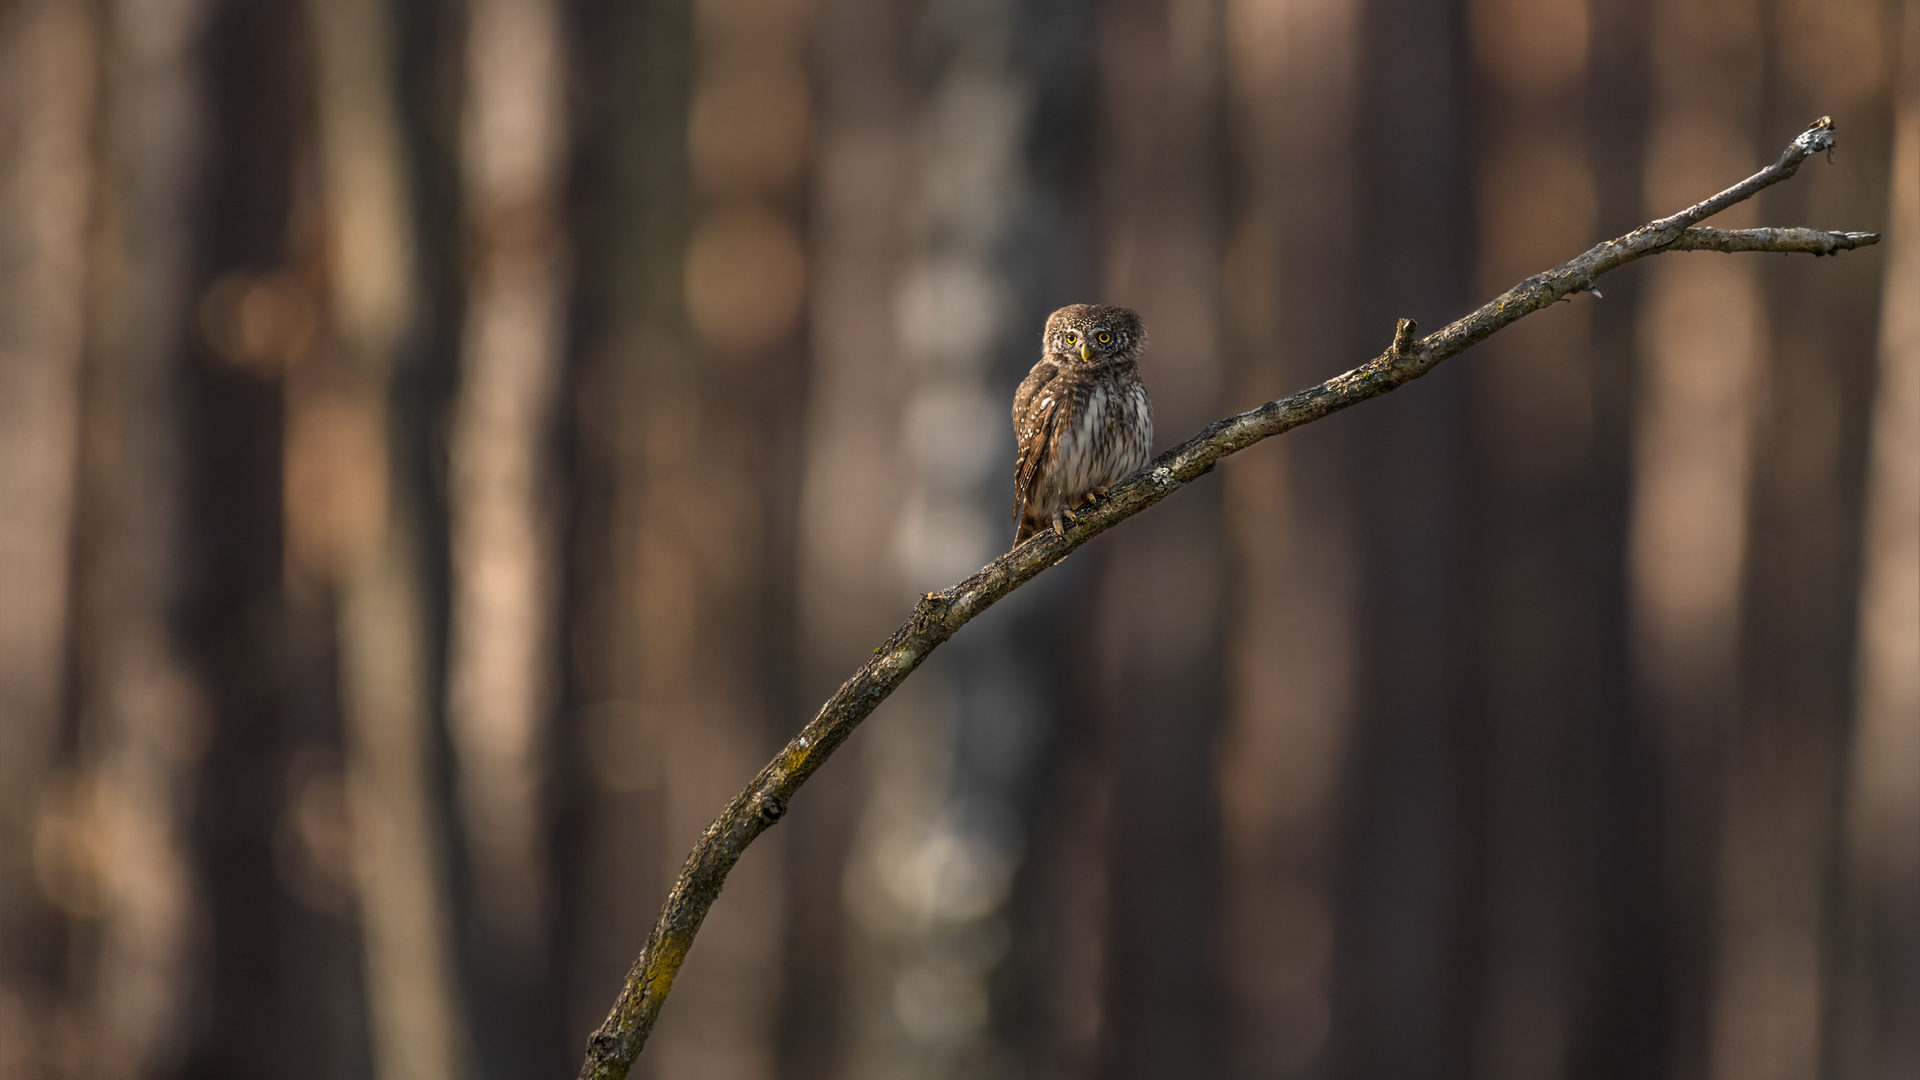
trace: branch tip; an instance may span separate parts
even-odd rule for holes
[[[1822,116],[1811,124],[1795,141],[1810,153],[1824,149],[1833,144],[1833,132],[1837,131],[1837,125],[1830,116]]]
[[[1811,124],[1802,134],[1795,138],[1793,145],[1801,150],[1809,156],[1820,151],[1827,151],[1830,159],[1831,152],[1836,145],[1834,136],[1837,126],[1830,116],[1823,116]]]
[[[1674,251],[1761,252],[1788,254],[1835,255],[1839,252],[1874,245],[1880,241],[1879,234],[1868,232],[1845,232],[1787,227],[1775,227],[1729,230],[1695,227],[1683,231],[1664,247]]]

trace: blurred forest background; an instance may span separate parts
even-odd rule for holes
[[[1381,350],[1400,315],[1433,329],[1525,275],[1748,176],[1822,113],[1838,120],[1840,151],[1715,223],[1884,230],[1890,242],[1833,259],[1675,254],[1639,262],[1396,394],[1244,453],[973,623],[885,705],[743,861],[702,935],[635,1075],[652,1078],[1915,1078],[1920,1063],[1920,2],[1865,0],[0,0],[0,1076],[433,1080],[571,1075],[698,831],[927,590],[955,582],[1011,540],[1011,395],[1052,307],[1095,299],[1141,310],[1162,449],[1215,417],[1312,384]]]

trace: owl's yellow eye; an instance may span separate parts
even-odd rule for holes
[[[1077,343],[1078,337],[1076,333],[1072,332],[1068,332],[1065,337],[1067,344],[1071,345]]]
[[[1109,343],[1111,340],[1111,334],[1104,332],[1098,333],[1098,341],[1103,344]]]

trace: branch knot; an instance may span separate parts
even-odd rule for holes
[[[1408,355],[1414,344],[1417,322],[1411,318],[1400,318],[1397,323],[1389,355],[1398,360]]]

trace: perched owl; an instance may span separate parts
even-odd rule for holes
[[[1137,313],[1122,307],[1080,304],[1060,308],[1049,317],[1043,335],[1043,354],[1016,391],[1012,414],[1017,443],[1014,516],[1017,546],[1048,524],[1061,533],[1077,507],[1103,496],[1106,489],[1148,462],[1152,436],[1151,407],[1136,364],[1147,340]]]

